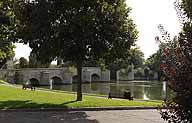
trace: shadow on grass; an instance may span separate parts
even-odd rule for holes
[[[0,123],[10,122],[19,123],[23,122],[24,123],[99,123],[99,121],[95,119],[91,119],[86,113],[85,111],[61,111],[63,110],[55,111],[45,111],[41,110],[43,111],[18,111],[20,112],[14,111],[4,112],[0,112]],[[61,105],[46,104],[39,104],[31,103],[31,100],[28,100],[24,101],[1,101],[0,104],[1,109],[2,107],[11,109],[12,108],[18,108],[22,107],[28,108],[47,107],[58,107]],[[76,102],[74,101],[68,101],[70,102],[66,102],[65,104]]]
[[[76,100],[72,101],[69,101],[62,104],[63,105],[64,105],[68,104],[73,103],[78,101]]]
[[[24,112],[26,111],[14,112],[15,111],[9,112],[1,112],[0,115],[0,123],[2,122],[3,123],[8,121],[9,122],[19,123],[23,122],[30,123],[53,123],[93,123],[98,123],[100,122],[95,119],[88,119],[89,116],[83,111],[45,111],[41,110],[43,111],[30,111]],[[71,101],[65,102],[61,104],[53,104],[45,103],[41,104],[35,103],[30,100],[21,101],[13,100],[10,100],[6,101],[0,101],[0,109],[29,109],[34,108],[32,109],[39,108],[68,108],[66,105],[68,104],[78,102],[76,101]]]
[[[17,109],[21,108],[19,109],[23,108],[21,109],[26,108],[26,109],[35,108],[68,108],[67,104],[74,103],[78,101],[71,101],[65,102],[61,104],[57,104],[43,103],[35,103],[30,100],[19,101],[15,100],[9,100],[7,101],[0,101],[0,109]]]

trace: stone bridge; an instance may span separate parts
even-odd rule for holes
[[[82,70],[82,81],[87,82],[89,82],[96,81],[94,82],[99,81],[110,81],[110,71],[108,70],[101,70],[101,68],[99,67],[83,67]]]
[[[22,83],[28,81],[34,82],[40,85],[49,85],[50,80],[52,80],[53,84],[69,84],[73,82],[77,82],[77,77],[76,73],[70,71],[69,68],[65,67],[67,68],[32,68],[18,69],[14,69],[0,70],[0,79],[6,80],[7,81],[11,83]],[[84,67],[82,70],[82,80],[83,82],[102,81],[110,81],[110,72],[108,71],[100,71],[102,70],[98,67]]]

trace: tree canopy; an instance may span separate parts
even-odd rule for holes
[[[163,76],[164,78],[163,73],[160,68],[160,67],[162,63],[163,58],[161,52],[161,50],[158,50],[157,52],[153,54],[147,59],[146,58],[145,65],[146,66],[151,70],[158,73],[158,78],[159,80],[162,79]]]
[[[11,8],[13,8],[12,5],[11,1],[7,0],[1,0],[0,3],[0,68],[4,66],[3,65],[7,62],[6,61],[14,56],[14,51],[12,50],[16,47],[11,43],[14,41],[15,27],[13,21],[13,17],[14,19],[13,13]]]
[[[127,60],[130,66],[132,63],[134,66],[134,68],[143,67],[143,65],[145,60],[144,59],[144,53],[141,51],[139,47],[134,47],[136,48],[132,48],[128,51],[129,55],[129,56]]]
[[[20,42],[29,43],[29,45],[32,49],[32,52],[36,53],[38,58],[43,61],[52,61],[58,57],[63,59],[66,61],[71,61],[77,65],[78,72],[79,78],[79,84],[81,84],[81,69],[85,61],[92,59],[96,59],[103,58],[107,64],[118,58],[122,58],[127,56],[127,50],[133,45],[137,38],[138,33],[132,20],[129,15],[131,9],[126,6],[125,0],[111,0],[113,1],[105,0],[64,0],[37,0],[26,2],[23,0],[16,0],[15,8],[15,12],[18,22],[18,37],[20,38]],[[78,85],[78,100],[82,100],[81,91],[81,85]]]
[[[22,56],[19,60],[19,67],[22,68],[27,68],[28,66],[28,60],[23,57]]]
[[[44,62],[44,64],[42,64],[40,60],[37,59],[37,55],[35,53],[31,52],[29,58],[29,63],[28,67],[31,68],[46,68],[50,66],[51,62]]]
[[[124,69],[128,69],[132,67],[133,64],[134,68],[134,69],[139,68],[143,68],[144,66],[144,64],[143,64],[145,60],[144,59],[144,55],[143,53],[138,46],[134,47],[133,47],[128,50],[127,51],[127,56],[126,58],[122,58],[114,60],[113,62],[108,65],[107,66],[110,71],[110,77],[112,80],[116,80],[116,72],[121,69],[124,68]]]
[[[50,0],[37,0],[33,2],[29,3],[21,2],[21,0],[16,3],[17,5],[16,14],[19,21],[19,31],[20,37],[24,43],[28,43],[34,52],[37,52],[39,56],[43,56],[45,59],[45,55],[52,60],[56,58],[54,57],[61,56],[65,59],[73,61],[76,61],[76,59],[84,61],[91,57],[98,58],[104,57],[109,59],[112,58],[116,58],[125,56],[123,53],[134,43],[137,37],[137,32],[133,23],[131,19],[128,14],[130,12],[130,8],[126,7],[125,0],[115,0],[111,2],[101,0],[97,1],[96,0],[92,1],[87,0],[81,1],[75,1],[71,0],[65,1],[58,0],[54,1]]]

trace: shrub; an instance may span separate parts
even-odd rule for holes
[[[168,32],[164,29],[162,25],[159,25],[159,29],[162,35],[164,42],[160,42],[160,48],[163,59],[161,66],[161,68],[165,75],[168,83],[168,85],[174,92],[174,96],[171,100],[166,100],[165,104],[166,110],[161,110],[161,114],[163,119],[167,120],[168,122],[179,123],[192,123],[192,25],[190,21],[186,20],[182,17],[185,17],[180,4],[177,3],[178,1],[175,4],[178,14],[180,20],[182,20],[183,24],[183,30],[180,34],[178,38],[179,39],[175,38],[171,41],[170,36]]]

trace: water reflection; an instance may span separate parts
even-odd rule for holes
[[[123,97],[123,94],[126,89],[129,89],[133,97],[138,99],[142,99],[149,100],[147,99],[158,100],[163,100],[167,97],[166,96],[170,95],[170,90],[166,88],[166,82],[152,81],[117,81],[119,82],[111,83],[102,83],[104,82],[96,83],[88,83],[82,84],[82,89],[84,93],[90,93],[97,94],[108,95],[109,93],[109,92],[117,97]],[[76,92],[77,86],[77,84],[71,84],[67,85],[53,85],[53,89],[61,90],[70,91]],[[45,88],[50,88],[48,87],[47,87]]]

